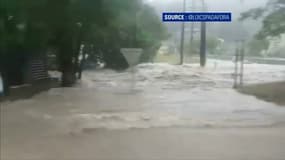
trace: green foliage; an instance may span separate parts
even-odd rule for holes
[[[255,20],[259,18],[263,15],[266,10],[263,8],[255,8],[253,9],[248,10],[250,11],[244,12],[242,13],[240,19],[240,20],[244,20],[250,18],[256,19]]]
[[[264,20],[263,21],[263,27],[261,31],[259,32],[258,37],[263,38],[269,36],[274,37],[279,36],[284,33],[285,33],[285,8],[281,9],[279,9],[273,12],[266,16]]]
[[[285,0],[269,0],[266,6],[267,7],[252,9],[242,14],[242,15],[239,20],[244,20],[250,18],[256,19],[259,18],[263,18],[263,26],[260,32],[258,33],[257,38],[262,39],[262,38],[279,36],[284,33],[285,33]]]
[[[215,38],[209,38],[207,41],[207,49],[210,54],[219,54],[223,53],[221,51],[222,43],[219,39]]]
[[[247,54],[251,56],[262,56],[262,51],[267,50],[267,49],[269,46],[270,42],[268,40],[264,39],[253,39],[247,44],[247,48],[248,52]]]
[[[106,13],[103,14],[108,16],[105,26],[93,25],[92,27],[97,29],[93,29],[92,33],[93,35],[92,42],[95,46],[96,50],[103,52],[103,56],[106,62],[111,65],[113,65],[109,67],[125,65],[125,61],[120,52],[119,51],[120,48],[143,48],[144,52],[142,57],[142,61],[150,61],[154,56],[160,45],[160,42],[167,37],[166,30],[162,24],[160,19],[155,12],[155,10],[149,6],[145,4],[143,4],[141,0],[127,0],[123,1],[119,0],[108,1],[106,0],[103,4],[103,8]]]
[[[208,37],[207,40],[207,52],[210,54],[223,54],[223,42],[217,38],[213,37]],[[194,39],[193,44],[191,44],[186,46],[186,52],[190,54],[199,54],[200,50],[200,40],[195,40]]]
[[[185,45],[185,52],[191,55],[198,55],[200,51],[200,40],[193,40],[192,43],[193,44]],[[179,47],[178,45],[177,47]]]
[[[159,47],[161,41],[167,37],[166,30],[162,24],[160,19],[156,14],[153,8],[143,3],[143,0],[49,0],[0,0],[0,55],[2,60],[4,59],[1,55],[15,53],[21,55],[28,55],[44,53],[51,46],[57,50],[57,57],[61,71],[65,73],[67,72],[75,75],[76,69],[78,65],[78,57],[81,44],[94,45],[92,54],[101,54],[108,67],[117,69],[127,67],[126,61],[120,52],[120,48],[134,48],[139,47],[145,50],[142,61],[147,61],[151,60]]]

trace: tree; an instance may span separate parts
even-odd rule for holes
[[[36,52],[40,52],[41,47],[44,43],[44,34],[48,33],[43,30],[43,26],[41,22],[40,16],[41,14],[40,10],[41,10],[40,6],[42,1],[28,0],[30,1],[24,0],[23,1],[17,0],[0,1],[0,63],[0,71],[4,75],[4,79],[10,83],[12,82],[17,84],[23,82],[23,72],[22,68],[25,62],[26,57],[28,57]]]
[[[208,37],[207,44],[206,43],[206,48],[209,54],[214,54],[212,55],[218,54],[222,54],[223,52],[223,42],[222,40],[215,37]],[[193,40],[193,43],[189,45],[186,46],[187,53],[192,54],[192,55],[195,54],[199,54],[200,48],[200,40]]]
[[[34,55],[45,54],[47,50],[51,46],[57,50],[57,61],[59,65],[59,69],[62,73],[62,86],[70,86],[74,83],[76,79],[75,75],[78,70],[79,64],[78,58],[82,46],[92,46],[92,51],[88,54],[101,54],[108,67],[116,69],[120,69],[128,67],[126,61],[120,52],[120,48],[130,47],[134,48],[139,47],[145,49],[144,60],[150,60],[156,49],[159,49],[160,41],[165,38],[166,32],[158,17],[152,8],[144,4],[142,0],[80,0],[6,0],[0,2],[0,37],[1,47],[0,55],[2,62],[0,64],[1,69],[12,67],[8,66],[3,67],[3,63],[7,60],[8,56],[13,55],[12,60],[16,57],[24,57],[30,55]]]
[[[92,36],[92,42],[96,51],[95,54],[103,53],[103,59],[105,62],[107,67],[115,69],[123,69],[129,66],[120,51],[120,48],[143,48],[144,52],[141,58],[141,61],[151,61],[160,45],[160,42],[167,37],[166,30],[163,25],[159,17],[155,12],[153,8],[145,4],[143,4],[141,0],[123,0],[125,1],[117,0],[109,1],[105,0],[103,4],[104,11],[104,15],[107,16],[105,24],[103,27],[99,25],[93,25]]]
[[[256,19],[261,18],[263,18],[263,26],[257,36],[260,39],[268,37],[274,37],[279,36],[284,33],[285,33],[285,18],[284,20],[285,14],[285,0],[269,0],[266,6],[266,7],[259,8],[255,8],[241,14],[240,20],[244,20],[250,18]]]
[[[168,36],[165,26],[161,23],[160,18],[155,12],[155,11],[152,7],[145,5],[144,5],[138,17],[139,21],[138,26],[139,27],[138,32],[138,44],[139,42],[141,48],[145,50],[141,58],[141,62],[147,62],[152,61],[161,45],[161,41],[167,38]]]
[[[270,42],[266,39],[257,39],[255,38],[251,40],[247,45],[248,50],[248,54],[252,56],[262,56],[262,51],[264,51],[268,49]]]

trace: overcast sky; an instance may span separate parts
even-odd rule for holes
[[[232,14],[238,14],[241,12],[248,10],[248,9],[257,7],[264,6],[267,0],[205,0],[206,3],[208,7],[209,11],[229,11],[234,13]],[[176,11],[181,11],[182,5],[183,0],[145,0],[150,4],[156,8],[159,12]],[[190,11],[193,0],[187,0],[186,0],[188,11]],[[196,6],[200,6],[201,0],[194,0],[196,4]]]
[[[215,33],[221,34],[217,36],[223,36],[226,29],[228,32],[226,33],[233,33],[234,36],[237,36],[236,32],[238,32],[241,36],[245,35],[252,36],[260,29],[261,25],[260,21],[247,21],[241,22],[237,20],[240,16],[240,13],[244,12],[252,8],[260,7],[265,5],[268,0],[205,0],[207,5],[208,11],[232,12],[233,19],[233,23],[209,24],[208,26],[208,30],[215,30]],[[162,12],[175,12],[182,11],[183,0],[144,0],[151,5],[156,8],[157,12],[161,15]],[[180,33],[180,23],[174,24],[170,24],[166,23],[170,32],[173,33]],[[193,11],[191,8],[193,0],[186,0],[187,6],[187,11]],[[201,0],[194,0],[197,8],[201,7]],[[235,32],[231,32],[234,30]]]

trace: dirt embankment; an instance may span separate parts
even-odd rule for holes
[[[251,85],[245,86],[239,89],[240,92],[243,93],[256,96],[257,98],[262,99],[266,101],[273,102],[280,105],[284,105],[285,107],[285,81],[281,82],[276,82],[261,84]]]

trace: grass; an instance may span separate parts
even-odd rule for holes
[[[167,63],[171,64],[175,65],[173,64],[178,64],[179,62],[179,58],[177,54],[157,54],[154,60],[154,62],[159,63]]]
[[[175,65],[179,64],[180,60],[180,58],[178,54],[157,54],[157,55],[154,60],[155,63],[166,63],[170,64]],[[184,63],[199,63],[199,57],[194,56],[193,58],[193,56],[189,56],[185,55],[184,58]]]
[[[285,105],[285,81],[283,82],[274,82],[270,83],[260,84],[245,86],[239,89],[239,92],[247,94],[256,96],[258,98],[269,102],[273,102],[280,105]]]

